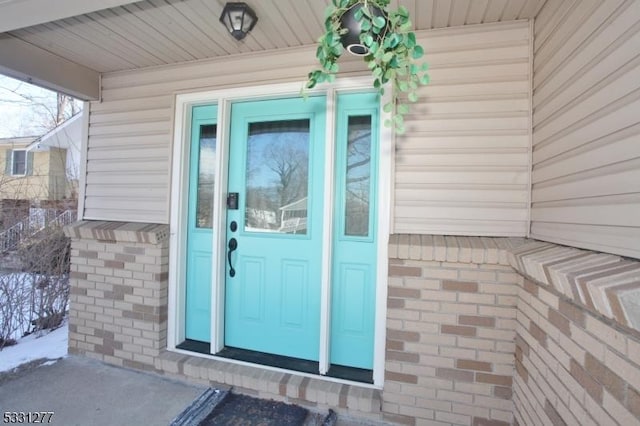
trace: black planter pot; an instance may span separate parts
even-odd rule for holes
[[[368,48],[362,44],[359,37],[362,31],[360,23],[355,18],[355,12],[364,6],[361,4],[357,4],[342,15],[340,21],[342,28],[349,30],[345,34],[341,36],[341,42],[344,48],[353,55],[362,56],[367,55],[369,52]],[[386,17],[382,9],[372,5],[367,5],[373,16],[380,16],[386,18]]]

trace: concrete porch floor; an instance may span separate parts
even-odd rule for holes
[[[22,412],[49,411],[54,412],[50,425],[93,425],[97,426],[126,425],[167,425],[205,390],[205,386],[199,386],[149,373],[111,366],[89,358],[70,356],[50,365],[43,365],[9,376],[0,377],[0,412]],[[339,419],[338,425],[344,426],[367,425],[356,420]]]

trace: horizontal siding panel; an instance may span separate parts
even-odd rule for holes
[[[409,183],[418,183],[441,184],[445,183],[453,185],[480,184],[485,185],[526,185],[529,181],[529,173],[527,169],[523,168],[508,168],[504,167],[499,170],[495,166],[488,169],[483,169],[479,167],[466,167],[462,168],[452,167],[430,167],[428,171],[421,167],[400,167],[396,164],[396,181],[397,185]]]
[[[440,202],[445,201],[454,201],[465,200],[471,202],[486,202],[507,203],[512,202],[527,203],[528,199],[525,185],[513,185],[513,189],[508,189],[501,185],[492,186],[488,185],[466,185],[462,188],[456,188],[451,185],[440,187],[433,187],[436,185],[431,185],[427,187],[416,185],[407,184],[396,187],[396,197],[403,199],[415,198],[417,199],[432,200]]]
[[[109,124],[132,123],[143,121],[156,121],[161,118],[165,121],[171,121],[173,117],[173,112],[171,108],[154,108],[152,109],[147,109],[131,110],[115,112],[110,112],[96,113],[92,114],[91,121],[93,125]]]
[[[640,193],[640,161],[631,161],[620,164],[573,175],[564,179],[555,180],[543,185],[533,185],[532,202],[564,200],[622,194]]]
[[[500,149],[514,149],[523,148],[528,149],[530,143],[528,134],[518,135],[511,134],[507,135],[501,135],[493,134],[488,136],[475,134],[467,136],[462,135],[458,136],[438,136],[422,133],[414,132],[409,135],[405,135],[402,139],[402,144],[398,149],[400,153],[404,150],[431,149],[447,148],[468,149],[489,149],[493,148]]]
[[[170,134],[164,134],[158,135],[154,134],[148,135],[122,136],[118,135],[112,136],[113,135],[95,136],[91,138],[91,149],[118,149],[119,147],[138,146],[147,146],[152,147],[163,146],[168,149],[168,145],[170,142]]]
[[[553,223],[537,221],[532,223],[531,234],[532,238],[568,245],[582,247],[587,249],[640,258],[640,248],[637,243],[640,241],[640,228],[636,227],[612,226],[582,225],[570,223]]]
[[[532,179],[531,236],[543,240],[640,258],[640,114],[640,50],[640,2],[634,0],[588,1],[570,7],[559,0],[548,0],[534,24],[536,34],[544,34],[544,39],[536,43],[534,57],[533,166]],[[562,20],[553,15],[563,7],[567,12]]]
[[[499,63],[519,61],[528,61],[528,50],[521,48],[527,45],[527,40],[510,42],[510,45],[498,47],[482,47],[483,54],[480,59],[476,53],[476,49],[460,50],[452,50],[434,51],[430,45],[427,50],[427,57],[430,68],[437,68],[443,65],[451,66],[452,65],[465,65],[469,66],[478,63],[478,61],[486,63],[488,62]]]
[[[424,234],[478,236],[493,236],[497,235],[506,236],[521,236],[527,234],[527,226],[525,222],[517,221],[512,222],[496,220],[484,221],[476,219],[454,221],[447,218],[439,218],[435,219],[408,217],[399,219],[395,229],[397,233],[408,234]]]
[[[529,35],[529,27],[527,21],[516,22],[501,24],[481,25],[477,25],[460,28],[448,28],[429,32],[428,42],[425,46],[428,52],[450,51],[461,50],[468,50],[472,47],[476,47],[481,50],[495,46],[503,45],[505,42],[511,44],[518,41],[528,45]]]
[[[514,115],[510,113],[502,117],[496,117],[474,118],[476,117],[460,118],[455,117],[449,118],[431,118],[427,120],[421,120],[420,117],[412,116],[404,117],[410,124],[411,131],[423,132],[436,131],[446,131],[450,132],[465,131],[473,131],[494,130],[498,131],[505,130],[527,130],[529,119],[528,117]]]
[[[511,221],[515,220],[522,221],[527,221],[526,203],[501,203],[500,206],[496,206],[491,203],[473,203],[469,202],[451,203],[444,203],[429,202],[425,203],[415,203],[408,205],[397,203],[395,207],[397,217],[418,217],[434,219],[441,218],[464,220],[480,220]]]
[[[632,195],[611,195],[580,199],[567,199],[560,201],[545,203],[532,203],[532,221],[569,223],[589,225],[621,226],[640,227],[640,194]]]
[[[90,124],[89,129],[89,137],[96,136],[132,135],[151,134],[169,134],[172,126],[171,121],[165,120],[160,120],[158,121],[144,121],[128,123],[123,124],[119,123]]]
[[[571,125],[579,122],[588,117],[597,116],[599,111],[617,103],[624,105],[629,102],[624,98],[632,99],[640,97],[640,60],[637,65],[627,70],[623,75],[617,75],[590,95],[579,98],[574,98],[571,106],[555,112],[552,118],[548,119],[543,123],[534,127],[536,135],[535,144],[541,142],[549,138],[565,129]]]
[[[166,146],[156,147],[121,146],[116,149],[90,149],[87,154],[88,161],[98,160],[102,161],[117,160],[128,160],[132,162],[139,161],[136,159],[143,158],[153,161],[155,159],[166,159],[168,154],[168,150]]]
[[[529,109],[529,100],[523,97],[515,97],[517,98],[505,99],[467,100],[452,100],[432,101],[420,104],[411,110],[412,113],[421,115],[426,118],[440,114],[478,114],[483,115],[495,113],[506,113],[519,112],[528,113]]]
[[[603,167],[607,165],[634,160],[640,158],[640,124],[630,128],[624,129],[612,135],[555,157],[545,162],[540,162],[533,168],[532,180],[534,184],[569,175]]]
[[[478,83],[473,79],[463,83],[451,84],[442,84],[437,81],[433,81],[427,86],[420,89],[420,95],[422,99],[431,98],[444,98],[459,97],[464,98],[485,96],[489,97],[497,95],[515,95],[528,96],[530,88],[530,82],[519,77],[513,80]]]
[[[399,153],[396,165],[400,167],[405,165],[410,166],[422,166],[424,167],[449,165],[458,167],[463,166],[522,166],[528,169],[529,160],[529,156],[527,152],[506,153],[495,150],[477,150],[469,152],[462,149],[452,152],[444,153],[443,150],[426,150],[414,151],[410,156]]]
[[[553,157],[574,149],[578,148],[588,143],[611,135],[622,129],[636,125],[639,121],[639,117],[638,113],[640,106],[640,99],[629,103],[618,105],[616,109],[608,111],[606,114],[586,119],[569,127],[560,133],[555,135],[554,138],[536,146],[536,142],[541,142],[534,131],[534,145],[533,156],[534,164],[547,160]],[[640,92],[631,95],[634,96],[640,96]]]
[[[534,87],[544,86],[551,93],[562,88],[562,83],[569,81],[572,77],[571,71],[580,70],[592,64],[597,54],[608,47],[637,21],[639,3],[635,0],[608,0],[604,2],[596,2],[598,8],[584,20],[570,20],[555,28],[554,32],[543,46],[535,52],[534,71]],[[541,18],[537,18],[535,25],[544,25]],[[555,3],[562,0],[555,0],[547,3]]]
[[[635,46],[640,45],[640,32],[636,32],[633,36],[620,42],[612,51],[607,51],[601,60],[595,61],[586,68],[577,73],[572,74],[570,79],[554,92],[547,92],[544,87],[534,93],[533,104],[536,112],[534,125],[538,125],[553,116],[556,111],[560,111],[564,108],[570,107],[579,98],[608,80],[615,81],[622,72],[638,66],[640,54]],[[622,68],[619,64],[625,64]]]

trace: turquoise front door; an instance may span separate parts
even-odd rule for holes
[[[233,103],[231,114],[226,234],[228,250],[226,261],[225,306],[225,346],[315,361],[319,358],[323,222],[325,125],[326,97],[314,96],[306,100],[298,98]]]
[[[185,297],[186,301],[185,320],[185,339],[210,342],[212,271],[213,212],[213,202],[215,189],[216,155],[217,107],[213,105],[192,107],[191,137],[190,145],[187,235],[187,252]]]

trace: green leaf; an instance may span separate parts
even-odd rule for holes
[[[408,83],[405,81],[399,81],[398,84],[398,89],[403,92],[407,92],[409,89]]]
[[[361,8],[357,8],[353,16],[356,21],[361,21],[363,18],[363,9],[365,8],[359,7]]]
[[[382,58],[382,61],[387,63],[391,61],[394,55],[394,52],[389,51],[385,53]]]
[[[420,83],[423,85],[425,85],[429,84],[430,80],[430,76],[427,74],[423,74],[420,79]]]
[[[424,54],[424,50],[421,45],[416,45],[413,50],[413,51],[412,55],[413,59],[417,59],[421,58]]]
[[[409,108],[408,105],[404,104],[399,104],[397,108],[397,111],[398,113],[403,115],[408,113],[409,112]]]
[[[422,64],[421,69],[423,71],[427,71],[429,69],[428,62],[427,64],[426,62]]]
[[[392,126],[393,123],[391,119],[386,119],[384,122],[384,126],[388,128]]]
[[[408,97],[409,101],[414,103],[418,101],[418,96],[416,92],[410,92],[408,95]]]
[[[373,23],[374,27],[381,29],[382,27],[383,29],[386,24],[386,19],[380,16],[375,16],[377,17],[373,18]]]
[[[370,20],[366,19],[365,19],[361,21],[361,30],[364,32],[368,31],[371,29],[372,25]]]
[[[391,113],[393,109],[393,104],[389,102],[390,103],[386,103],[383,107],[383,111],[386,113]]]

